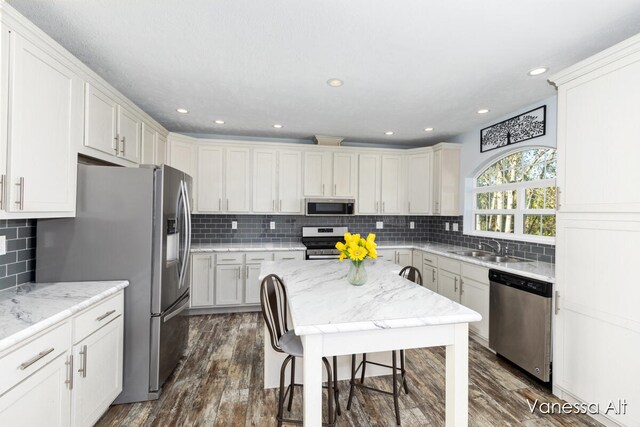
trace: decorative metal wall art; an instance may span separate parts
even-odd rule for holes
[[[480,130],[480,151],[481,153],[545,135],[546,131],[546,105],[534,109]]]

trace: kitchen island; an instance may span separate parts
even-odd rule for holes
[[[468,418],[468,323],[482,320],[478,313],[399,276],[397,265],[387,261],[372,261],[367,264],[368,282],[362,286],[352,286],[346,280],[350,262],[341,263],[336,260],[313,261],[276,261],[262,263],[260,278],[272,273],[280,276],[285,284],[293,329],[302,339],[304,350],[303,366],[304,390],[304,418],[306,426],[320,426],[322,414],[322,356],[346,355],[446,345],[446,426],[466,426]],[[265,340],[265,366],[270,343]]]

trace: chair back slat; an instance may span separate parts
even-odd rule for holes
[[[399,275],[404,278],[413,282],[420,285],[423,285],[422,277],[420,271],[416,268],[412,266],[406,266],[400,271]]]
[[[288,331],[287,318],[287,302],[286,291],[282,279],[275,274],[271,274],[262,279],[260,296],[262,312],[266,325],[270,335],[271,344],[274,350],[278,352],[283,352],[279,344],[280,338]]]

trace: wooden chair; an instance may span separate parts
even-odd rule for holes
[[[277,419],[279,427],[284,423],[302,424],[302,420],[285,419],[283,414],[284,402],[288,395],[287,411],[291,411],[295,386],[303,387],[295,382],[295,357],[303,357],[303,348],[301,340],[294,332],[288,328],[287,315],[287,300],[286,291],[282,281],[277,275],[271,274],[262,279],[260,296],[262,312],[270,337],[272,348],[277,352],[287,354],[280,371],[279,395]],[[339,395],[336,383],[337,373],[336,357],[333,358],[333,373],[327,358],[322,358],[327,374],[327,386],[322,386],[328,390],[328,422],[322,425],[335,426],[336,414],[340,415]],[[291,362],[290,384],[284,389],[286,366]],[[332,407],[335,399],[336,410]]]
[[[408,394],[409,390],[406,379],[405,360],[404,350],[399,350],[400,362],[400,367],[397,366],[397,352],[395,349],[392,353],[392,365],[381,364],[376,362],[368,361],[366,352],[362,356],[362,360],[356,368],[356,354],[352,355],[352,362],[350,386],[350,390],[348,399],[347,410],[350,410],[353,396],[354,388],[358,387],[373,391],[391,395],[393,396],[396,421],[397,425],[401,425],[398,399],[402,389]],[[371,364],[392,369],[392,391],[383,390],[364,385],[365,373],[367,364]],[[400,271],[399,275],[404,278],[422,286],[422,277],[419,270],[411,266],[407,266]],[[360,381],[358,384],[355,378],[361,368],[361,374]],[[398,387],[398,370],[400,373],[400,378],[402,383],[402,387]]]

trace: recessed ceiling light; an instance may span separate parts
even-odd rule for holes
[[[529,76],[535,76],[543,74],[549,70],[545,67],[539,67],[531,70],[528,73]]]
[[[218,124],[225,124],[225,121],[221,120],[215,120],[215,123]]]
[[[339,87],[343,85],[345,83],[341,80],[336,78],[333,78],[326,81],[329,86],[335,87]]]
[[[188,110],[183,108],[178,108],[176,111],[179,113],[183,114],[187,114],[188,112]]]
[[[388,132],[384,132],[386,133],[384,134],[389,136],[394,134],[395,133],[391,131],[386,131]]]
[[[281,124],[274,124],[273,127],[279,129],[283,127],[283,125]]]
[[[434,128],[432,127],[428,127],[423,130],[426,132],[430,132],[434,130]]]
[[[476,112],[479,114],[485,114],[489,112],[491,110],[484,108],[486,109],[480,109]]]

